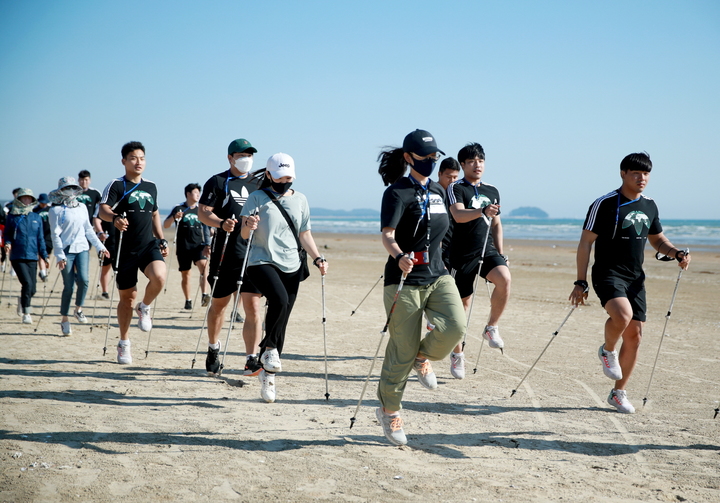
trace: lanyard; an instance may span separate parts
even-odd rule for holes
[[[612,239],[614,239],[617,230],[619,219],[619,211],[621,207],[637,202],[641,196],[635,199],[622,204],[620,203],[621,199],[621,189],[618,189],[618,193],[616,213],[616,217]]]
[[[418,220],[413,236],[417,233],[420,223],[427,214],[427,236],[426,249],[429,249],[430,245],[430,233],[431,229],[430,222],[429,201],[429,189],[430,181],[429,179],[426,186],[424,186],[417,181],[412,175],[408,175],[408,177],[416,188],[421,188],[422,196],[418,198],[418,203],[421,209],[421,213]]]
[[[129,190],[127,190],[126,179],[123,175],[123,191],[124,191],[123,195],[120,200],[124,199],[127,195],[137,188],[142,182],[142,178],[140,182],[139,182]]]

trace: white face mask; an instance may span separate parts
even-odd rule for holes
[[[248,173],[252,169],[253,159],[252,157],[240,157],[234,160],[234,167],[242,173]]]

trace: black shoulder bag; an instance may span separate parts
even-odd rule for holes
[[[277,207],[287,222],[296,240],[298,249],[298,253],[300,261],[300,281],[303,281],[309,277],[310,273],[307,258],[307,251],[302,247],[297,230],[296,230],[295,226],[287,212],[272,193],[267,189],[262,189]]]

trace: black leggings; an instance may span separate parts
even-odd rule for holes
[[[296,298],[299,286],[299,271],[291,273],[285,273],[271,265],[248,266],[246,273],[249,279],[267,300],[268,307],[265,322],[266,334],[260,344],[261,356],[266,348],[277,348],[278,352],[282,354],[287,324]]]
[[[21,294],[20,296],[23,313],[28,314],[31,303],[31,298],[35,295],[37,278],[36,279],[38,260],[11,260],[12,267],[13,267],[21,284]]]

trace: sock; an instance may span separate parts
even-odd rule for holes
[[[256,354],[247,354],[246,356],[246,360],[249,360],[251,358],[256,358]]]
[[[463,352],[457,353],[453,351],[451,353],[452,356],[458,356],[463,355]]]
[[[213,349],[219,350],[220,348],[220,342],[218,341],[217,343],[213,344],[209,344],[209,347]]]
[[[120,346],[130,346],[130,340],[123,340],[121,339],[118,344]]]
[[[141,309],[149,309],[150,306],[146,305],[145,303],[141,301],[140,306]]]

